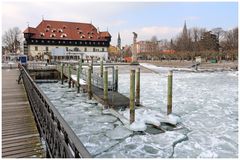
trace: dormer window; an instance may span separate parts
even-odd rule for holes
[[[89,39],[92,39],[94,37],[90,36],[89,35]]]
[[[47,27],[45,31],[47,32],[51,29],[48,28]]]
[[[52,38],[56,36],[56,34],[51,34],[50,37]]]
[[[40,34],[41,37],[44,37],[45,35],[42,31]]]
[[[56,29],[52,29],[52,32],[55,33],[56,31]]]
[[[64,24],[63,29],[66,29],[66,26]]]
[[[80,36],[80,38],[85,38],[85,35],[81,35],[83,36]]]
[[[47,24],[47,28],[50,28],[52,26],[49,24]]]
[[[78,27],[75,29],[79,30],[81,28]]]
[[[61,33],[64,31],[62,29],[58,29],[58,32]]]
[[[61,35],[62,38],[64,38],[68,36],[64,33],[62,34]]]
[[[80,34],[84,33],[80,30],[79,33]]]

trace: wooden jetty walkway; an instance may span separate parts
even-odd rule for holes
[[[41,157],[45,157],[45,152],[43,148],[33,115],[25,92],[23,84],[18,84],[16,80],[20,74],[19,70],[15,69],[7,70],[3,69],[2,72],[2,157],[7,158]]]

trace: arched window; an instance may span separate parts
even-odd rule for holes
[[[61,33],[64,31],[62,29],[58,29],[58,32]]]

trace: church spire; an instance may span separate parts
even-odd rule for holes
[[[117,47],[120,49],[121,49],[121,42],[120,33],[118,32]]]
[[[183,31],[183,35],[187,35],[187,30],[186,21],[185,19]]]

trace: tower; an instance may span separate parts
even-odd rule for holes
[[[121,42],[120,33],[118,33],[117,46],[121,51]]]
[[[187,35],[187,31],[186,20],[184,23],[183,31],[183,35]]]

